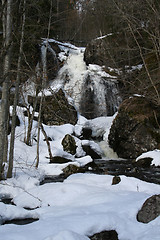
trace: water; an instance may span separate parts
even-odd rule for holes
[[[74,49],[69,49],[67,53],[68,55],[63,67],[59,71],[58,75],[56,79],[52,81],[51,86],[52,90],[57,90],[60,88],[64,89],[67,95],[72,98],[77,109],[80,113],[82,115],[89,119],[90,119],[102,116],[111,116],[117,111],[118,107],[121,102],[121,98],[119,94],[118,84],[116,76],[112,76],[105,72],[103,67],[96,65],[91,64],[87,67],[83,59],[84,57],[84,48],[76,48]]]

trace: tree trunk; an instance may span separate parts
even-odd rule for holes
[[[42,90],[42,95],[40,101],[39,113],[38,120],[38,126],[37,141],[37,155],[36,166],[34,167],[38,168],[39,162],[39,148],[40,134],[41,120],[42,105],[43,99],[43,88]]]
[[[4,178],[3,177],[3,160],[7,155],[7,151],[4,151],[4,144],[8,142],[5,140],[7,136],[7,125],[9,113],[9,81],[10,83],[9,74],[10,70],[11,54],[11,49],[12,28],[12,0],[7,0],[6,3],[6,18],[4,18],[5,14],[4,12],[2,20],[5,21],[3,24],[5,34],[3,34],[4,38],[4,46],[5,50],[4,59],[3,80],[2,93],[2,98],[0,104],[0,179]]]
[[[48,137],[43,127],[43,126],[41,122],[41,129],[46,141],[48,149],[49,156],[50,160],[53,158],[51,150],[50,143],[48,139]]]
[[[13,165],[14,151],[14,143],[15,137],[16,119],[16,112],[17,104],[19,96],[19,92],[20,76],[21,61],[23,50],[24,33],[25,21],[25,14],[26,0],[24,0],[23,3],[23,17],[22,21],[21,36],[20,43],[19,54],[17,70],[17,76],[15,90],[14,101],[12,113],[12,121],[11,134],[10,145],[9,160],[9,164],[8,169],[7,178],[11,178],[12,176]]]
[[[28,114],[28,123],[27,136],[25,140],[25,143],[29,146],[31,146],[32,145],[31,140],[32,125],[33,125],[34,116],[37,104],[38,96],[38,90],[36,90],[36,94],[35,99],[33,106],[32,114],[31,115],[29,111]]]

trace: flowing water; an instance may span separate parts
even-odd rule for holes
[[[80,113],[82,115],[89,119],[101,116],[112,116],[116,112],[121,101],[121,96],[120,98],[117,79],[115,76],[112,76],[105,72],[103,67],[96,65],[90,64],[87,67],[83,59],[84,55],[84,48],[76,48],[74,49],[70,49],[67,53],[68,55],[63,67],[60,70],[56,79],[52,81],[52,83],[50,87],[54,90],[59,89],[60,87],[64,89],[67,95],[72,98],[77,109]]]
[[[72,45],[67,44],[63,44],[63,47],[61,47],[62,52],[60,54],[61,58],[65,59],[63,67],[59,70],[58,75],[50,84],[50,88],[54,91],[58,90],[60,88],[64,89],[66,93],[70,100],[73,99],[75,105],[80,114],[84,116],[88,119],[91,119],[102,116],[112,116],[117,111],[118,107],[121,102],[121,98],[119,93],[118,82],[116,77],[108,74],[103,67],[96,65],[92,64],[86,65],[83,59],[84,55],[85,48],[78,48]],[[108,146],[106,140],[99,143],[105,154],[104,160],[94,160],[99,169],[99,173],[104,174],[119,175],[123,175],[136,177],[146,181],[160,184],[160,168],[158,167],[143,168],[137,167],[134,164],[131,160],[123,160],[119,159],[115,153]],[[52,176],[44,181],[44,183],[48,181],[63,181],[64,176]],[[43,48],[43,55],[44,69],[46,69],[45,53],[45,49]],[[92,170],[93,173],[97,171]],[[55,54],[53,51],[54,56],[55,58]]]

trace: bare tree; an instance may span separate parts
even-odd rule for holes
[[[16,111],[19,94],[20,77],[21,61],[23,50],[23,46],[25,26],[25,20],[26,0],[23,0],[23,9],[22,20],[21,35],[19,51],[19,55],[17,67],[17,76],[15,88],[14,102],[13,106],[12,115],[12,119],[11,134],[10,145],[9,160],[9,164],[8,169],[7,178],[11,178],[12,176],[13,165],[14,151],[14,144],[15,136],[16,118]]]
[[[134,81],[134,88],[152,101],[157,105],[160,105],[160,87],[159,83],[160,61],[160,30],[159,26],[160,12],[160,7],[157,0],[142,0],[141,2],[137,1],[130,1],[129,6],[130,7],[126,7],[126,3],[122,0],[118,1],[114,0],[113,1],[118,11],[119,16],[122,18],[125,23],[126,28],[126,32],[130,33],[135,43],[141,59],[141,63],[143,64],[143,68],[141,72],[137,75]]]
[[[0,155],[0,179],[4,178],[3,177],[3,159],[7,157],[7,152],[4,152],[4,143],[6,144],[5,140],[7,135],[7,122],[9,115],[9,90],[10,76],[9,78],[11,59],[12,37],[12,0],[6,0],[8,1],[3,1],[3,5],[6,4],[3,8],[4,12],[3,15],[3,19],[4,35],[3,33],[4,41],[4,58],[3,81],[2,92],[2,96],[0,104],[0,150],[1,148]]]

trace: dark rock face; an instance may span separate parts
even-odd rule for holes
[[[90,146],[90,142],[84,142],[86,143],[82,143],[82,147],[84,151],[85,151],[87,155],[91,156],[92,159],[101,159],[102,157],[100,153],[101,152],[96,151],[92,146],[91,144]]]
[[[91,119],[102,116],[112,116],[117,110],[121,101],[121,100],[118,81],[114,79],[111,76],[110,78],[106,77],[100,77],[98,72],[94,71],[89,73],[84,82],[81,93],[80,107],[79,108],[80,113],[88,119]]]
[[[138,59],[139,54],[137,48],[135,48],[135,43],[134,41],[130,41],[130,46],[132,49],[129,54],[129,58],[128,55],[128,42],[124,40],[128,38],[124,37],[124,33],[118,33],[116,34],[112,34],[102,38],[98,38],[91,41],[87,46],[85,50],[84,57],[84,61],[85,61],[87,65],[92,64],[97,64],[102,66],[103,65],[113,67],[123,67],[126,65],[134,65],[136,60],[137,60],[137,62],[142,59]],[[125,34],[130,34],[129,32],[125,32]],[[134,63],[130,61],[133,61],[134,58]],[[115,61],[116,58],[116,63]]]
[[[67,99],[65,96],[65,95],[61,88],[58,92],[54,93],[54,95],[46,96],[45,97],[42,104],[42,122],[47,125],[60,125],[69,123],[75,125],[77,121],[77,112],[73,106],[69,104]],[[35,100],[35,98],[31,96],[28,96],[28,101],[33,107],[33,104]],[[38,97],[38,101],[36,111],[39,111],[40,97]]]
[[[87,46],[85,50],[84,57],[84,61],[85,61],[87,65],[92,63],[94,64],[103,65],[104,61],[105,54],[104,50],[105,46],[104,45],[104,41],[92,40]]]
[[[147,199],[143,205],[141,209],[138,213],[137,216],[137,220],[140,222],[144,223],[148,223],[153,220],[159,216],[160,216],[160,195],[153,195],[153,196]]]
[[[56,77],[59,70],[62,64],[58,58],[58,55],[61,50],[56,42],[52,42],[48,41],[48,43],[43,42],[40,49],[40,58],[39,62],[40,62],[41,71],[43,71],[43,67],[47,68],[46,69],[46,78],[47,82],[51,81],[52,80]],[[46,57],[43,50],[47,48],[46,53]]]
[[[49,50],[48,48],[47,55],[47,76],[49,81],[54,79],[57,75],[58,71],[60,68],[60,62],[57,57],[55,52],[55,54],[54,55],[54,51],[51,47]]]
[[[144,152],[150,151],[160,147],[160,137],[159,126],[158,122],[160,122],[160,109],[143,97],[134,97],[124,101],[121,105],[117,116],[114,121],[111,127],[109,135],[109,144],[118,155],[118,156],[123,158],[132,159],[136,158]]]
[[[82,131],[82,135],[81,133],[82,137],[80,138],[90,140],[92,137],[92,129],[88,127],[83,127]]]
[[[99,233],[94,234],[93,236],[89,237],[91,240],[118,240],[118,235],[116,231],[115,230],[111,230],[109,231],[103,231]]]
[[[63,149],[65,151],[73,155],[76,154],[76,147],[77,149],[76,143],[74,137],[68,134],[66,135],[65,136],[62,141]]]

